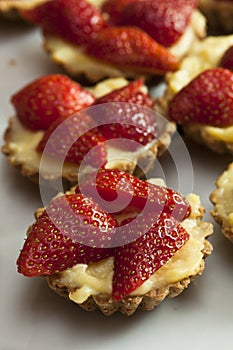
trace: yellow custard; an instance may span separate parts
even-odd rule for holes
[[[169,100],[193,79],[198,75],[207,69],[213,68],[218,66],[221,59],[223,55],[228,48],[233,45],[233,35],[227,35],[229,36],[209,37],[207,38],[195,43],[192,47],[190,51],[188,56],[183,59],[181,63],[178,71],[169,75],[167,80],[168,86],[167,93]],[[204,132],[212,137],[217,140],[229,143],[233,143],[233,127],[220,128],[209,126],[201,126],[204,128]]]
[[[186,229],[190,236],[189,240],[185,244],[166,264],[157,271],[145,282],[130,295],[142,295],[148,292],[154,288],[158,288],[164,286],[180,281],[187,277],[194,275],[199,271],[203,256],[202,249],[203,251],[205,237],[211,233],[208,230],[204,229],[198,225],[201,216],[200,213],[200,200],[198,196],[194,194],[187,195],[187,197],[192,209],[191,215],[182,222],[182,226]],[[97,263],[93,263],[88,265],[84,264],[78,264],[71,268],[65,271],[60,273],[57,278],[60,284],[66,286],[70,292],[69,293],[69,298],[73,301],[79,304],[84,302],[90,295],[96,295],[101,293],[110,295],[112,290],[112,280],[113,274],[114,258],[108,258]]]
[[[233,163],[231,163],[231,164],[225,172],[218,178],[217,183],[218,189],[215,191],[216,193],[217,200],[216,205],[216,209],[219,215],[223,221],[223,224],[233,226]]]
[[[105,77],[116,77],[120,76],[131,77],[135,77],[135,71],[129,69],[125,70],[113,65],[102,62],[86,54],[82,48],[51,35],[46,34],[44,44],[45,49],[49,52],[53,60],[61,65],[72,75],[78,75],[83,73],[86,77],[92,81],[97,81]],[[190,22],[181,38],[174,45],[170,47],[170,51],[179,58],[185,55],[196,41],[205,36],[206,26],[205,19],[199,11],[195,10],[191,17]],[[91,1],[94,5],[96,1]]]
[[[55,159],[47,158],[46,157],[41,164],[41,155],[36,151],[36,147],[44,135],[44,131],[32,131],[24,127],[16,117],[10,119],[10,127],[9,125],[10,134],[7,140],[7,153],[9,153],[9,159],[11,164],[21,164],[23,168],[23,172],[31,174],[40,172],[43,178],[49,180],[60,176],[60,174],[62,168],[62,175],[72,181],[76,181],[77,177],[77,166],[66,162],[62,164]],[[150,148],[156,147],[159,141],[156,140],[145,146],[140,148],[136,151],[127,151],[108,145],[107,148],[107,162],[106,167],[110,169],[121,169],[127,171],[133,170],[137,163],[139,157],[146,152],[150,152],[151,162],[155,159],[156,153],[152,155]],[[122,87],[128,84],[127,80],[123,78],[111,78],[99,83],[89,90],[98,98],[114,90]],[[141,90],[146,93],[148,91],[146,86],[142,86]],[[171,133],[175,132],[175,127],[173,125],[173,132],[171,129]],[[150,160],[148,157],[147,162],[150,166]]]

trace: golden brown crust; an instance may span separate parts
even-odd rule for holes
[[[213,151],[219,154],[233,154],[233,143],[227,142],[222,141],[215,138],[208,133],[206,129],[206,126],[198,124],[195,124],[191,125],[187,125],[182,127],[185,134],[188,137],[199,143],[204,145]]]
[[[233,167],[233,163],[229,163],[227,170],[216,180],[216,189],[211,193],[210,198],[211,201],[214,205],[214,210],[211,210],[211,214],[216,221],[216,222],[220,224],[223,235],[233,243],[233,225],[230,224],[227,210],[229,209],[227,204],[227,208],[225,207],[224,202],[224,190],[221,181],[222,176],[226,175],[228,171],[232,171]],[[227,190],[233,192],[233,181],[232,183],[232,187]]]
[[[137,310],[150,311],[160,304],[167,296],[172,298],[177,296],[197,277],[202,274],[205,266],[205,258],[211,254],[212,250],[212,244],[205,238],[204,245],[202,252],[204,256],[200,264],[199,269],[195,275],[193,275],[171,284],[162,286],[153,289],[144,295],[133,296],[129,296],[118,302],[114,302],[111,296],[102,294],[90,296],[86,301],[78,305],[87,311],[91,311],[100,310],[104,314],[108,316],[118,311],[127,316],[132,315]],[[70,290],[65,286],[60,283],[59,275],[45,277],[45,278],[50,288],[63,297],[69,300],[69,294]],[[207,237],[212,234],[212,225],[209,223],[200,221],[198,224],[201,230],[205,232]]]
[[[219,154],[233,154],[233,143],[219,140],[213,136],[208,133],[207,126],[199,124],[192,124],[188,125],[182,125],[182,129],[185,135],[189,138],[200,144],[202,144],[213,151]],[[172,98],[168,90],[163,97],[158,98],[157,102],[157,108],[160,113],[164,115],[169,119],[168,106]]]
[[[132,160],[127,161],[118,161],[116,166],[118,170],[122,170],[135,175],[136,176],[140,176],[150,170],[157,156],[159,156],[170,146],[172,135],[176,132],[176,127],[174,123],[168,123],[166,126],[164,131],[158,140],[152,144],[150,148],[136,155]],[[22,175],[28,177],[32,181],[39,184],[39,180],[44,180],[46,184],[52,185],[56,183],[59,175],[51,173],[40,172],[40,156],[39,158],[34,166],[21,159],[18,155],[19,151],[15,148],[14,138],[14,118],[10,118],[8,126],[4,134],[5,143],[2,148],[2,153],[5,154],[10,165],[18,169]],[[77,176],[78,170],[76,166],[69,168],[69,171],[63,171],[62,177],[65,187],[77,183]],[[140,164],[140,167],[137,165]]]

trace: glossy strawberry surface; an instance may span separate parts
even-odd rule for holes
[[[156,139],[158,135],[157,129],[156,116],[155,112],[151,109],[154,103],[152,99],[148,93],[142,91],[143,80],[141,78],[130,83],[124,87],[113,91],[95,101],[95,105],[100,105],[91,114],[98,123],[100,131],[107,140],[112,139],[117,139],[112,144],[125,150],[134,151],[138,148]]]
[[[197,0],[164,0],[162,1],[146,0],[144,1],[134,1],[125,6],[122,12],[120,21],[121,25],[137,26],[142,29],[161,45],[168,47],[176,43],[183,34],[187,27],[194,9],[197,5]]]
[[[85,158],[85,164],[97,168],[101,167],[106,163],[107,155],[107,146],[104,138],[97,128],[95,128],[92,118],[87,114],[82,111],[77,114],[72,115],[64,121],[59,119],[53,123],[51,125],[45,133],[37,148],[40,153],[44,152],[44,155],[54,158],[74,163],[79,166]]]
[[[175,71],[178,67],[178,60],[172,53],[152,39],[147,33],[135,27],[125,26],[121,27],[110,27],[103,30],[98,34],[95,40],[86,46],[86,53],[95,57],[96,58],[129,70],[137,69],[137,71],[147,74],[163,74],[168,71]]]
[[[106,27],[106,23],[100,10],[88,1],[84,0],[50,0],[32,9],[28,10],[22,12],[22,16],[29,21],[38,25],[45,31],[57,36],[61,37],[66,40],[75,44],[80,45],[84,44],[95,38],[97,33]]]
[[[76,112],[91,105],[95,100],[94,95],[86,89],[66,76],[61,74],[53,74],[49,75],[46,75],[39,78],[28,84],[12,96],[11,101],[16,111],[18,117],[24,126],[34,130],[46,130],[51,124],[53,122],[59,118],[64,119]]]
[[[114,218],[108,214],[103,212],[91,199],[85,198],[79,194],[73,194],[71,195],[64,195],[54,199],[43,213],[38,217],[36,221],[29,229],[28,235],[17,261],[18,271],[26,276],[30,276],[51,275],[57,272],[62,271],[79,263],[85,263],[94,262],[105,258],[112,254],[111,249],[105,249],[110,245],[111,239],[117,224]]]
[[[115,257],[113,281],[113,287],[112,296],[115,301],[119,301],[134,291],[146,281],[160,268],[169,261],[174,254],[182,247],[189,238],[189,235],[183,227],[177,223],[175,219],[166,213],[163,213],[151,228],[148,224],[147,220],[141,221],[141,226],[149,226],[146,233],[136,240],[130,243],[115,249]],[[122,227],[122,234],[124,234],[124,228],[127,232],[127,223],[126,228]],[[139,230],[135,225],[134,229]],[[131,234],[133,229],[131,228],[130,230]]]
[[[225,127],[233,125],[233,72],[227,69],[221,68],[214,68],[205,71],[199,75],[180,91],[175,96],[170,103],[169,114],[170,119],[180,124],[191,124],[197,123],[219,127]]]
[[[190,214],[190,205],[184,197],[175,191],[168,188],[155,185],[143,180],[141,180],[125,172],[117,170],[110,170],[102,168],[104,169],[99,169],[97,173],[89,176],[75,189],[77,193],[81,192],[85,195],[89,196],[100,205],[101,208],[106,211],[115,213],[130,212],[139,212],[143,211],[145,214],[153,212],[155,217],[160,215],[163,211],[174,217],[177,221],[181,221]]]

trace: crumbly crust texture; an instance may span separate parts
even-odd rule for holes
[[[86,301],[78,305],[87,311],[91,311],[100,310],[105,315],[109,316],[118,311],[127,316],[132,315],[137,310],[148,311],[152,310],[162,302],[167,297],[174,298],[184,291],[194,279],[203,273],[205,265],[205,258],[211,254],[213,248],[211,244],[207,239],[212,233],[213,228],[211,223],[201,221],[205,211],[202,206],[200,209],[200,217],[197,218],[197,225],[199,229],[206,234],[206,238],[205,238],[202,251],[203,257],[199,265],[199,269],[195,275],[191,275],[179,281],[170,284],[157,287],[143,295],[127,296],[118,302],[114,302],[110,295],[103,294],[93,295],[89,297]],[[44,277],[51,289],[61,296],[69,300],[69,293],[73,291],[67,288],[64,284],[62,284],[58,274]],[[40,215],[41,209],[36,214],[36,216]]]
[[[135,154],[135,158],[127,162],[123,161],[118,161],[116,167],[118,169],[129,173],[139,177],[148,172],[151,168],[156,158],[165,152],[165,151],[170,145],[172,136],[176,131],[175,123],[168,123],[159,139],[152,143],[151,146],[140,153]],[[2,153],[5,154],[10,165],[18,169],[22,175],[28,177],[32,182],[39,183],[39,181],[44,180],[46,184],[52,185],[58,179],[58,175],[50,173],[51,174],[46,174],[40,173],[40,163],[36,164],[33,166],[22,160],[17,158],[17,151],[12,143],[14,134],[13,127],[14,120],[11,118],[8,126],[4,134],[5,143],[2,148]],[[74,166],[70,171],[63,172],[62,178],[66,186],[77,183],[78,168]],[[137,165],[140,164],[140,167]]]
[[[220,224],[223,235],[233,243],[233,226],[229,221],[229,219],[227,211],[225,211],[229,208],[225,208],[223,201],[223,191],[224,191],[221,180],[224,175],[227,175],[228,172],[233,171],[233,163],[229,163],[227,170],[216,180],[216,189],[211,193],[210,198],[211,202],[214,204],[214,208],[215,209],[211,210],[211,214],[218,224]],[[233,192],[233,181],[231,191]]]
[[[102,294],[90,296],[86,301],[81,304],[76,304],[87,311],[91,311],[100,310],[104,314],[108,316],[118,311],[127,316],[132,315],[137,310],[148,311],[152,310],[162,302],[167,297],[174,298],[184,291],[195,278],[202,274],[205,266],[205,258],[212,253],[212,246],[209,241],[205,240],[203,252],[203,257],[198,272],[194,275],[186,278],[178,282],[152,289],[152,290],[144,295],[136,296],[128,296],[118,302],[114,302],[111,296]],[[45,277],[50,288],[63,297],[69,300],[69,292],[72,290],[68,290],[66,286],[62,285],[56,275]],[[212,229],[210,224],[204,222],[200,223],[203,230],[207,230],[211,233]]]

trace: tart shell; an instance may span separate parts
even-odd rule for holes
[[[199,215],[197,218],[197,226],[200,231],[205,233],[205,239],[204,239],[202,252],[203,256],[198,269],[196,273],[173,283],[157,287],[142,295],[127,296],[118,302],[114,302],[110,295],[103,294],[93,295],[88,298],[85,302],[77,305],[87,311],[91,311],[100,310],[103,314],[108,316],[113,314],[118,311],[127,316],[132,315],[137,310],[148,311],[152,310],[162,302],[167,297],[174,298],[184,291],[194,279],[203,273],[205,266],[205,260],[212,252],[213,248],[211,243],[206,239],[212,234],[213,228],[213,224],[201,220],[205,212],[204,207],[199,207]],[[49,287],[59,295],[69,300],[69,292],[72,292],[63,284],[62,284],[59,278],[59,274],[56,274],[44,277],[48,283]],[[41,209],[36,212],[36,216],[41,215]]]
[[[203,258],[198,271],[196,275],[188,277],[178,282],[165,286],[159,288],[155,288],[149,292],[144,295],[140,296],[130,296],[126,297],[119,302],[114,302],[112,298],[107,295],[101,294],[94,296],[89,297],[86,301],[81,304],[78,304],[81,308],[87,311],[93,311],[100,310],[104,315],[109,316],[113,314],[118,311],[127,316],[132,315],[136,310],[149,311],[153,310],[157,306],[167,297],[173,298],[177,296],[184,291],[195,278],[202,274],[204,269],[205,263],[204,259],[212,253],[212,247],[211,243],[206,240],[204,245],[203,254]],[[46,280],[50,288],[54,291],[59,295],[69,300],[69,292],[66,286],[59,284],[59,280],[54,276],[48,276]],[[207,230],[211,231],[210,224],[203,223],[203,230]]]
[[[169,123],[166,125],[165,129],[159,139],[152,143],[151,146],[140,153],[136,154],[134,159],[130,160],[127,162],[119,160],[112,168],[124,171],[139,177],[148,172],[152,167],[156,158],[164,153],[171,143],[171,137],[176,131],[176,127],[175,123]],[[13,128],[14,118],[9,119],[9,124],[4,134],[5,143],[2,147],[2,153],[6,155],[9,164],[20,171],[21,175],[28,177],[33,183],[39,183],[39,180],[43,180],[48,185],[53,185],[59,179],[59,175],[47,172],[48,173],[40,173],[40,169],[39,164],[33,166],[22,160],[17,158],[17,151],[12,143],[13,135]],[[75,165],[71,170],[62,173],[62,179],[65,186],[69,186],[77,183],[78,177],[77,179],[78,170]],[[140,164],[140,167],[137,165]]]
[[[211,201],[214,205],[214,210],[211,210],[211,214],[216,221],[221,227],[221,228],[223,235],[233,243],[233,225],[230,224],[227,211],[225,211],[229,208],[224,208],[223,193],[224,190],[221,184],[221,180],[224,175],[233,170],[233,163],[230,163],[227,169],[216,181],[216,189],[211,193],[210,198]],[[230,189],[232,194],[233,190],[233,181],[232,183],[232,188]]]

